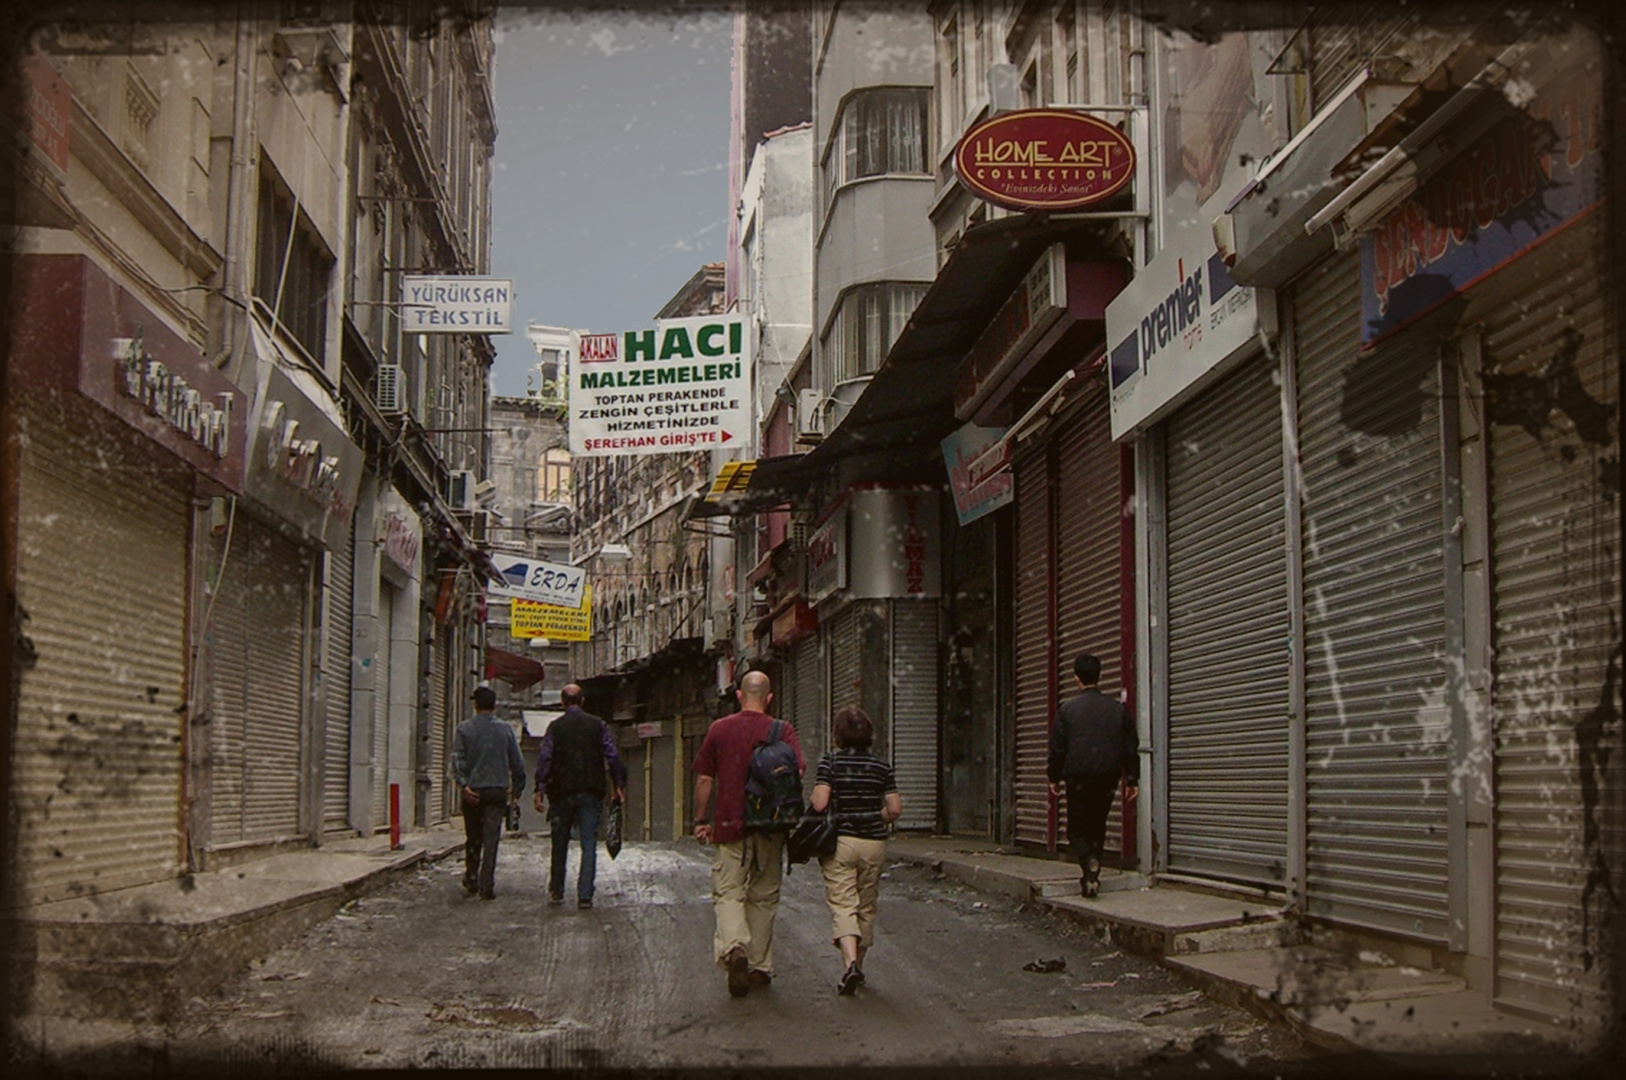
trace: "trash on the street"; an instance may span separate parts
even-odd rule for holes
[[[1145,1019],[1160,1016],[1194,1007],[1202,1002],[1204,996],[1201,991],[1193,991],[1164,998],[1150,1005],[1136,1014],[1138,1019]]]
[[[1029,962],[1023,966],[1023,970],[1038,973],[1055,973],[1064,971],[1066,967],[1066,960],[1060,957],[1049,959],[1042,959]]]

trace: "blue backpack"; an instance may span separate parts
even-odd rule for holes
[[[781,738],[786,722],[777,718],[772,721],[768,736],[754,746],[747,775],[743,830],[746,834],[788,832],[796,826],[803,814],[802,787],[795,749]]]

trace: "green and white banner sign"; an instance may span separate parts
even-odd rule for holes
[[[654,329],[582,336],[570,393],[570,434],[572,455],[605,456],[620,454],[675,453],[747,444],[751,422],[749,341],[745,322],[738,317],[699,316],[657,321]]]

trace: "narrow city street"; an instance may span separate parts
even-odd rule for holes
[[[227,1060],[293,1066],[374,1067],[736,1067],[892,1065],[1057,1066],[1269,1070],[1311,1058],[1293,1033],[1207,999],[1158,966],[1006,897],[979,893],[924,868],[893,862],[883,883],[877,946],[867,966],[870,981],[850,999],[833,992],[838,969],[817,867],[796,867],[787,880],[776,931],[774,984],[735,1001],[710,958],[712,924],[706,856],[694,843],[632,844],[613,862],[603,857],[594,909],[546,906],[547,837],[505,840],[494,903],[467,898],[459,887],[460,857],[428,865],[415,876],[353,904],[190,1009],[162,1035],[170,1062],[182,1068]],[[1023,965],[1060,958],[1065,969],[1036,974]]]

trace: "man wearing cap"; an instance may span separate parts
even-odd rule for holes
[[[476,687],[471,696],[477,715],[459,725],[454,736],[453,773],[461,794],[461,806],[465,827],[465,871],[461,882],[466,893],[478,892],[482,900],[494,900],[494,879],[497,851],[511,787],[516,796],[525,784],[525,767],[513,728],[493,716],[496,697],[490,686]]]
[[[534,802],[538,813],[544,810],[544,796],[551,807],[548,811],[551,834],[549,903],[556,906],[563,902],[570,835],[573,827],[579,834],[581,852],[577,878],[577,909],[591,909],[595,890],[598,827],[608,785],[613,802],[623,802],[628,775],[606,722],[580,708],[585,694],[580,686],[572,682],[561,689],[561,701],[566,710],[549,725],[539,748]],[[605,783],[608,768],[610,784]]]

